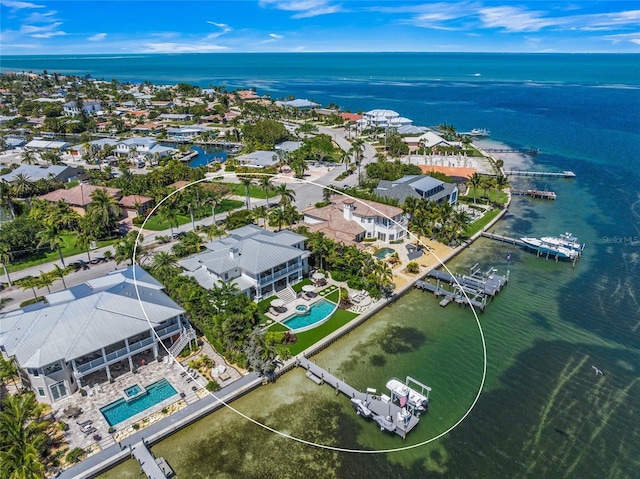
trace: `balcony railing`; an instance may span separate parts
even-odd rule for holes
[[[154,340],[153,336],[142,340],[138,342],[130,344],[129,346],[129,350],[130,352],[134,352],[143,348],[151,344],[153,344]]]
[[[180,330],[180,325],[176,323],[168,326],[159,330],[156,330],[157,335],[160,337],[166,336],[168,334],[175,332],[179,332]]]
[[[106,354],[107,361],[111,361],[120,357],[124,356],[128,354],[128,351],[126,347],[125,347],[110,353]]]
[[[81,372],[85,372],[92,369],[97,367],[105,363],[105,359],[101,357],[96,359],[95,359],[86,363],[79,365],[76,366],[78,371]]]
[[[287,267],[273,274],[267,275],[260,278],[258,282],[261,285],[263,285],[278,279],[292,272],[296,271],[300,271],[302,268],[302,264],[298,264],[296,265]]]

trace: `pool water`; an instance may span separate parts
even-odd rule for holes
[[[321,300],[309,308],[308,314],[300,315],[296,314],[296,315],[284,320],[282,323],[293,330],[307,327],[326,319],[333,311],[336,305],[335,304],[325,300]]]
[[[147,394],[131,400],[127,402],[125,399],[119,399],[101,408],[100,411],[103,415],[110,426],[114,426],[151,407],[177,394],[177,390],[165,379],[161,380],[151,384],[146,387]]]
[[[391,248],[382,248],[374,254],[375,257],[379,259],[384,259],[387,254],[391,254],[395,252],[395,250]]]
[[[134,385],[124,390],[125,394],[129,397],[132,397],[140,394],[142,391],[141,387],[137,384]]]

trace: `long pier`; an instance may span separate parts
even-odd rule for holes
[[[502,235],[487,232],[483,230],[482,235],[483,237],[498,241],[523,247],[526,245],[522,240]]]
[[[532,171],[510,170],[505,172],[505,176],[520,176],[543,177],[554,177],[571,178],[575,178],[576,174],[572,171],[554,172]]]
[[[519,189],[511,189],[511,195],[528,196],[534,198],[539,198],[544,199],[555,200],[557,196],[555,192],[546,190],[528,189],[523,190]]]
[[[408,416],[408,422],[403,421],[400,416],[402,409],[398,405],[393,402],[391,398],[383,394],[369,393],[364,393],[359,391],[340,379],[333,375],[305,357],[298,357],[295,364],[307,370],[306,376],[318,385],[326,384],[334,388],[337,394],[341,393],[352,399],[359,399],[366,403],[367,408],[376,416],[381,416],[392,422],[395,426],[394,432],[401,437],[406,438],[406,434],[414,428],[419,423],[419,418],[414,415]]]
[[[512,148],[483,148],[483,151],[491,153],[523,153],[528,154],[534,156],[536,155],[541,151],[537,148],[514,149]]]

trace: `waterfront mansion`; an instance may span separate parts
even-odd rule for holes
[[[311,232],[322,231],[326,237],[345,244],[358,244],[366,238],[389,242],[403,239],[406,235],[408,221],[401,208],[367,200],[359,199],[355,200],[341,195],[331,197],[329,204],[320,208],[312,207],[303,211],[305,224]]]
[[[51,404],[85,387],[108,381],[158,357],[162,343],[174,354],[196,336],[185,317],[185,311],[164,293],[162,285],[139,266],[130,266],[110,273],[77,286],[45,296],[47,303],[41,302],[22,309],[5,313],[0,324],[0,349],[5,358],[14,358],[24,387],[34,391],[38,401]]]
[[[287,230],[276,232],[268,231],[255,225],[249,225],[229,231],[227,237],[205,244],[206,251],[181,260],[177,263],[186,271],[182,274],[194,277],[203,288],[210,289],[221,282],[227,283],[234,282],[243,293],[256,300],[266,298],[287,287],[301,281],[309,271],[308,260],[310,253],[305,250],[305,237]]]

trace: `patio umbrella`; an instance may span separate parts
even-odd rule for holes
[[[325,278],[325,276],[323,273],[317,272],[312,275],[312,279],[317,280],[321,280]]]
[[[276,307],[276,308],[281,307],[284,305],[284,301],[281,299],[277,298],[270,302],[271,306]]]
[[[304,285],[302,288],[303,291],[306,292],[313,292],[315,289],[316,288],[312,285]]]

